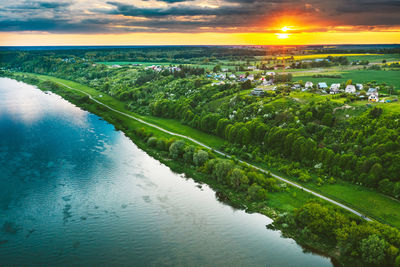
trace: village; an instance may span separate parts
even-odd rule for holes
[[[212,81],[210,86],[217,86],[227,84],[242,84],[247,83],[246,89],[251,89],[249,95],[256,97],[261,97],[266,96],[269,91],[274,92],[283,88],[286,92],[291,91],[297,91],[314,93],[322,95],[336,95],[343,94],[352,95],[360,100],[367,100],[371,102],[389,103],[398,99],[391,99],[379,98],[379,86],[371,86],[367,84],[359,83],[352,84],[352,79],[344,83],[331,83],[330,85],[324,81],[315,82],[309,81],[292,81],[292,72],[284,72],[291,67],[278,65],[273,67],[273,70],[284,70],[279,72],[268,70],[261,70],[254,66],[248,66],[246,72],[234,72],[228,68],[223,68],[216,72],[210,71],[206,72],[205,77]],[[157,72],[168,71],[172,73],[181,71],[180,67],[169,65],[152,65],[144,67],[145,70],[152,70]],[[313,61],[307,60],[301,62],[321,62],[320,58]],[[282,82],[281,76],[288,76],[283,80],[287,80]],[[118,64],[111,67],[120,67]],[[141,66],[141,64],[135,64],[135,66]]]

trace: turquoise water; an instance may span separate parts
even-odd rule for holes
[[[269,218],[259,214],[248,214],[219,202],[211,189],[173,172],[168,168],[142,151],[119,131],[115,131],[113,126],[96,116],[78,108],[56,95],[43,92],[32,86],[6,78],[0,78],[0,266],[16,265],[67,266],[73,265],[144,266],[175,265],[182,266],[332,266],[328,258],[304,252],[293,240],[282,238],[279,232],[266,229],[265,225],[271,222]]]

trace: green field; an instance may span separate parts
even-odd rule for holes
[[[368,189],[345,183],[326,185],[319,187],[313,184],[306,185],[312,189],[314,189],[343,203],[346,203],[358,210],[363,212],[367,215],[380,221],[400,228],[400,213],[395,211],[400,211],[400,202]],[[125,110],[123,102],[104,94],[99,92],[94,89],[75,82],[65,80],[43,75],[36,75],[42,79],[47,79],[58,82],[61,82],[70,86],[90,93],[104,103],[109,105],[117,109],[141,118],[146,121],[151,122],[174,132],[190,136],[212,147],[219,148],[224,142],[224,140],[215,136],[207,134],[192,128],[183,125],[177,120],[140,116],[132,112]],[[284,207],[289,210],[298,207],[296,203],[300,202],[299,205],[309,197],[308,194],[300,196],[302,200],[299,201],[300,195],[294,196],[274,194],[280,196],[275,198],[272,193],[270,199],[271,205]],[[129,120],[133,127],[139,127],[138,122],[124,117],[124,120]],[[292,96],[300,97],[304,94],[311,98],[310,93],[299,93]],[[288,178],[297,181],[292,176]],[[288,200],[287,197],[296,199]],[[103,97],[98,97],[101,93]],[[156,133],[164,135],[166,133]]]
[[[114,62],[96,62],[97,64],[101,64],[109,66],[116,65],[122,65],[120,66],[127,65],[140,64],[143,66],[161,65],[166,65],[175,64],[177,63],[165,62],[133,62],[121,61],[118,61]]]
[[[313,54],[311,55],[303,55],[293,56],[295,60],[300,60],[317,59],[321,59],[325,58],[329,56],[336,57],[346,57],[350,60],[348,61],[363,60],[367,60],[371,63],[381,63],[383,59],[384,60],[388,62],[393,61],[399,61],[400,59],[400,55],[396,54]],[[280,60],[283,57],[279,57]]]
[[[393,85],[396,89],[400,89],[400,71],[392,70],[345,70],[341,71],[335,68],[331,70],[329,69],[324,70],[323,72],[301,73],[292,72],[294,81],[300,81],[298,80],[307,81],[312,81],[313,83],[322,82],[327,82],[329,86],[332,83],[338,83],[345,82],[350,79],[355,83],[364,83],[372,81],[375,81],[379,83],[385,83],[388,85]],[[315,78],[311,76],[318,74],[325,75],[333,75],[340,74],[343,78]]]

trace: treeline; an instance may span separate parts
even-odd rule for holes
[[[291,233],[310,244],[314,243],[323,243],[333,249],[339,256],[340,262],[346,266],[400,266],[400,230],[377,222],[367,222],[359,223],[350,219],[333,206],[324,205],[319,201],[311,201],[295,211],[296,212],[286,214],[277,218],[274,225],[285,231]]]
[[[374,108],[362,115],[343,122],[339,125],[333,111],[335,106],[332,102],[321,103],[317,105],[305,105],[299,110],[291,112],[270,113],[262,118],[257,118],[246,122],[237,121],[237,117],[243,117],[235,110],[229,118],[217,113],[208,113],[196,114],[190,105],[177,101],[162,99],[151,104],[150,109],[153,115],[157,116],[180,119],[184,123],[203,131],[223,138],[233,145],[229,152],[236,152],[235,146],[246,146],[246,151],[240,154],[247,159],[264,158],[265,153],[275,154],[299,163],[303,166],[311,169],[319,175],[331,176],[355,183],[378,189],[380,192],[400,199],[400,157],[399,153],[400,143],[398,132],[400,120],[398,115],[382,115],[382,109]],[[306,182],[312,177],[307,178],[299,178]],[[295,121],[297,117],[301,124]],[[281,123],[287,124],[283,128]],[[249,157],[248,153],[254,156]]]

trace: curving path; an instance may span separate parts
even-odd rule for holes
[[[151,123],[145,121],[141,119],[115,109],[101,102],[94,98],[88,93],[79,89],[73,88],[61,82],[53,81],[72,90],[78,91],[88,96],[92,100],[97,103],[115,112],[125,116],[133,119],[139,122],[174,136],[180,137],[191,141],[199,145],[215,152],[216,153],[226,157],[230,158],[233,157],[221,151],[216,150],[190,137],[169,131],[165,129]],[[244,161],[238,159],[238,161],[261,171],[261,172],[268,173],[275,178],[284,182],[307,192],[347,210],[356,215],[368,221],[372,221],[372,220],[359,212],[347,206],[336,201],[304,187],[296,183],[277,175],[270,172],[266,170]]]

